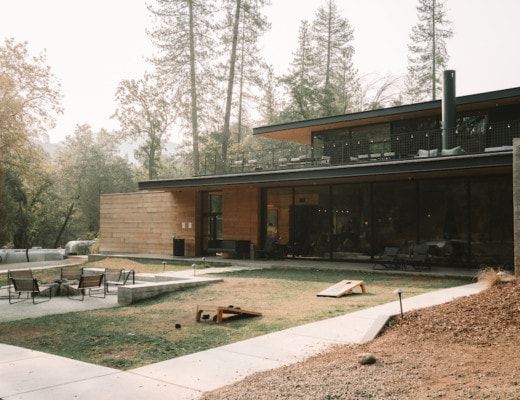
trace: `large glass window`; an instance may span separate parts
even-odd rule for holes
[[[203,200],[204,218],[203,225],[204,233],[206,238],[205,243],[207,243],[207,240],[222,240],[222,196],[220,192],[218,193],[208,193],[204,196]]]
[[[420,181],[419,186],[419,221],[419,242],[430,245],[430,252],[433,257],[433,262],[442,263],[449,263],[453,262],[460,264],[467,262],[468,251],[467,247],[468,241],[469,214],[468,193],[468,181],[461,179],[452,179],[448,180],[436,180]]]
[[[477,267],[481,264],[500,265],[513,265],[512,179],[510,175],[482,177],[343,184],[270,189],[266,191],[264,238],[272,237],[287,250],[287,255],[294,257],[370,261],[372,256],[381,254],[385,247],[398,247],[402,254],[409,253],[416,243],[427,244],[434,264],[455,266],[460,265]]]
[[[371,240],[372,226],[370,192],[370,184],[345,184],[332,187],[332,201],[333,205],[332,214],[332,242],[333,252],[332,257],[335,259],[369,259],[371,252]]]
[[[368,154],[382,154],[391,150],[390,132],[390,124],[388,123],[382,124],[359,127],[355,127],[351,129],[352,141],[351,143],[353,155]]]
[[[484,115],[465,115],[457,118],[457,126],[454,133],[457,145],[462,147],[467,152],[478,152],[483,151],[486,146],[486,127],[487,117]]]
[[[290,240],[290,211],[292,204],[292,188],[278,188],[267,190],[266,203],[267,212],[266,217],[266,225],[264,229],[263,235],[265,239],[263,244],[265,248],[266,242],[273,243],[277,243],[283,245],[288,245]]]
[[[323,186],[321,187],[310,187],[296,188],[294,194],[294,201],[291,213],[292,220],[291,227],[291,245],[290,250],[293,256],[312,257],[317,257],[321,258],[330,254],[330,230],[331,212],[330,205],[329,186]]]
[[[382,254],[385,247],[398,247],[401,253],[408,253],[410,246],[417,240],[417,184],[413,181],[407,181],[403,182],[395,182],[375,183],[373,187],[374,193],[374,255]]]
[[[314,157],[318,158],[324,155],[330,157],[330,164],[342,164],[349,160],[349,156],[348,152],[349,148],[350,138],[349,130],[347,129],[338,130],[333,132],[320,132],[313,135],[313,141]]]
[[[514,254],[513,237],[513,221],[512,180],[510,175],[504,176],[475,178],[471,179],[471,189],[470,193],[471,203],[471,229],[472,233],[471,244],[472,257],[478,264],[499,265],[513,265]]]

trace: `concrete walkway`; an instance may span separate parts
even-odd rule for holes
[[[0,398],[4,400],[79,399],[114,399],[137,400],[172,399],[179,400],[199,398],[203,393],[234,383],[253,373],[268,370],[304,360],[325,350],[332,345],[364,343],[374,339],[389,318],[400,313],[399,301],[389,303],[323,321],[311,323],[205,351],[127,371],[121,371],[12,346],[0,344]],[[404,312],[447,302],[459,297],[475,294],[486,288],[483,284],[476,283],[442,290],[402,299]]]

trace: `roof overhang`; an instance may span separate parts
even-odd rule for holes
[[[312,139],[312,133],[364,125],[370,125],[417,118],[436,116],[440,116],[442,112],[442,105],[440,100],[393,107],[322,118],[254,128],[252,133],[257,136],[305,144],[310,144]],[[459,97],[456,100],[456,112],[460,113],[468,111],[520,103],[520,87]]]
[[[383,179],[403,175],[411,177],[419,174],[452,171],[452,175],[480,174],[487,170],[499,169],[503,171],[512,169],[512,151],[498,153],[489,153],[417,159],[359,163],[345,165],[314,168],[306,168],[290,170],[264,171],[237,174],[205,176],[175,179],[146,181],[137,183],[139,190],[163,190],[185,188],[198,188],[202,190],[220,189],[226,186],[235,185],[255,185],[260,187],[284,185],[305,185],[338,181],[350,178],[369,179]]]

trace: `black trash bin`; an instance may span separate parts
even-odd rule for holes
[[[185,247],[184,241],[185,243],[184,239],[173,239],[173,256],[184,256],[184,245]]]

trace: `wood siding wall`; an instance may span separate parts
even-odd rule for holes
[[[196,227],[200,225],[195,219],[196,204],[195,191],[173,192],[144,192],[101,196],[100,203],[100,253],[153,254],[172,255],[173,251],[172,233],[175,233],[177,238],[185,239],[185,255],[195,255],[195,237]]]
[[[259,193],[260,189],[252,187],[235,187],[233,188],[228,188],[223,191],[223,207],[222,211],[223,217],[223,225],[222,238],[234,240],[249,240],[257,246],[260,229],[260,197]]]
[[[106,195],[101,196],[100,229],[100,252],[107,254],[145,254],[172,255],[173,251],[172,233],[175,233],[176,237],[185,241],[184,256],[202,256],[202,233],[202,214],[200,192],[188,189],[178,191],[166,192],[146,192]],[[223,202],[223,230],[222,235],[224,239],[234,239],[249,240],[257,246],[260,229],[260,197],[258,188],[232,187],[222,190]]]

